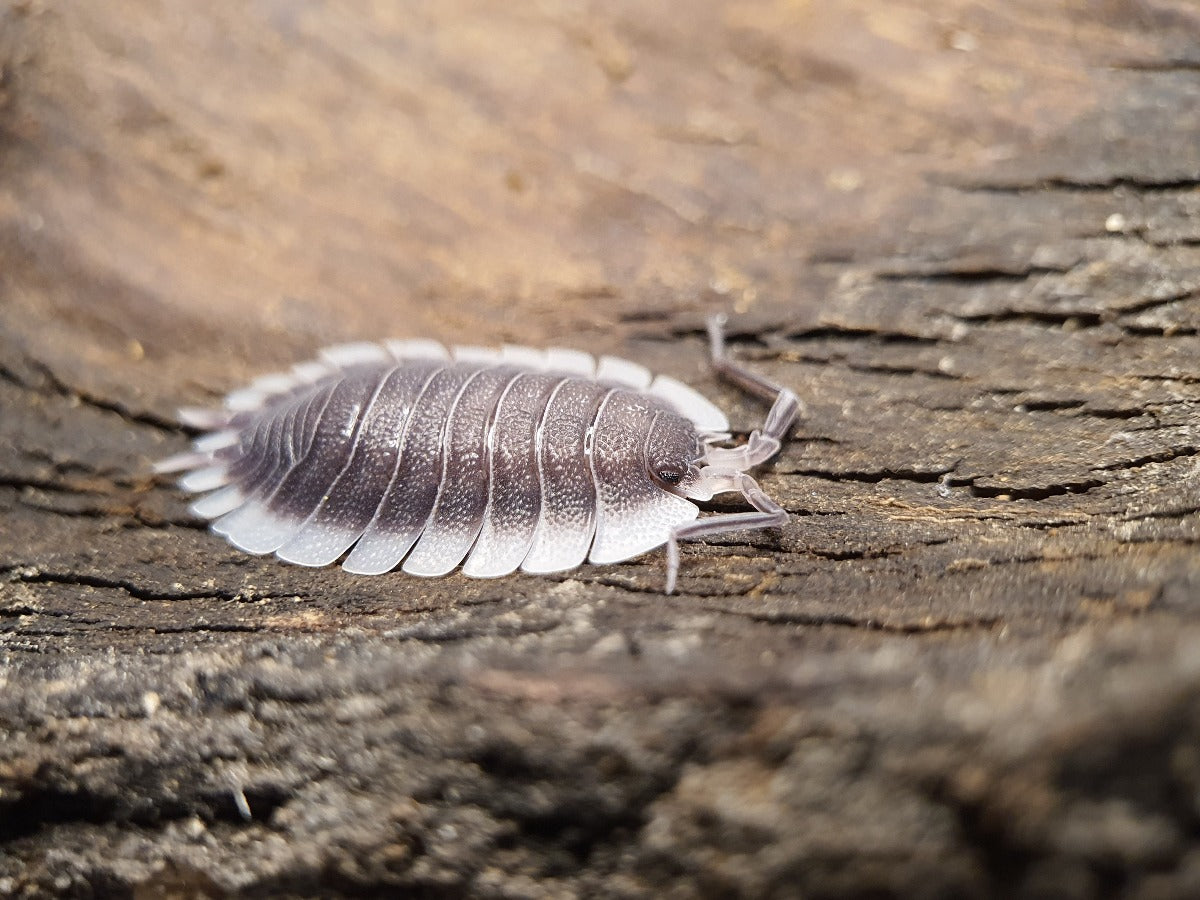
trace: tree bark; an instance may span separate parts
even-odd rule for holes
[[[0,896],[121,895],[707,896],[1174,897],[1200,894],[1200,467],[1200,13],[1186,0],[725,4],[371,4],[0,1]],[[185,498],[148,466],[187,445],[173,409],[215,403],[224,392],[343,340],[422,336],[458,343],[560,345],[627,356],[693,384],[726,408],[742,437],[765,411],[706,370],[703,318],[729,311],[732,352],[801,395],[808,411],[760,483],[793,514],[787,527],[685,546],[679,594],[665,597],[663,554],[549,577],[362,578],[241,555],[187,515]]]

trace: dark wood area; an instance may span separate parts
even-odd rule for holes
[[[0,0],[0,896],[817,897],[1183,897],[1200,895],[1200,12],[1191,0],[596,3],[189,2]],[[187,445],[174,408],[215,403],[224,392],[343,340],[420,336],[463,343],[562,345],[627,356],[693,384],[724,405],[743,436],[765,412],[706,370],[703,317],[730,312],[733,351],[804,398],[809,413],[760,482],[794,514],[788,527],[687,546],[677,596],[663,596],[663,554],[546,578],[361,578],[242,555],[187,516],[185,498],[149,464]]]

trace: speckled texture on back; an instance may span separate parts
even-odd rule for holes
[[[692,389],[628,361],[561,350],[454,348],[451,354],[428,340],[338,346],[282,375],[267,376],[228,397],[223,411],[183,411],[184,418],[213,430],[194,442],[193,451],[160,463],[159,471],[190,469],[181,486],[204,494],[191,508],[238,548],[304,565],[327,565],[344,556],[343,568],[358,574],[381,574],[400,566],[410,574],[436,577],[461,566],[470,577],[494,577],[515,571],[548,572],[574,568],[588,558],[600,564],[628,559],[666,543],[672,528],[697,517],[698,507],[653,478],[644,455],[655,420],[672,419],[692,437],[698,454],[705,438],[728,429],[724,414]]]

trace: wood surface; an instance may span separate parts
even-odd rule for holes
[[[1200,892],[1200,10],[1191,0],[844,0],[840,2],[253,2],[0,0],[0,896],[824,897],[1188,897]],[[708,373],[701,322],[716,310],[732,314],[733,352],[802,396],[808,414],[760,483],[793,514],[786,527],[686,547],[678,595],[663,596],[663,553],[552,577],[361,578],[248,557],[207,532],[149,463],[187,445],[172,415],[343,340],[420,336],[461,343],[563,345],[626,356],[684,380],[721,402],[743,436],[765,411]]]

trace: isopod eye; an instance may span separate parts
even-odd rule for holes
[[[658,486],[672,493],[682,496],[684,486],[688,484],[695,462],[702,456],[694,426],[681,416],[664,411],[657,414],[648,433],[644,450],[645,472]]]

